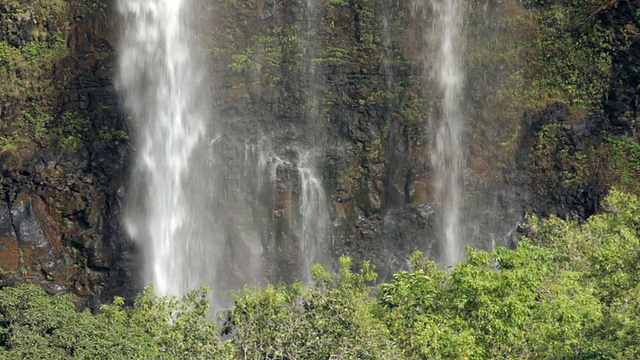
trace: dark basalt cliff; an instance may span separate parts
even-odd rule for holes
[[[415,248],[437,255],[429,157],[430,137],[428,114],[438,100],[421,79],[426,76],[420,56],[429,22],[420,19],[408,2],[388,0],[317,0],[311,20],[301,1],[245,0],[198,1],[193,22],[198,30],[200,48],[211,75],[213,127],[223,135],[213,146],[221,158],[220,176],[225,186],[253,206],[253,215],[262,222],[265,255],[280,259],[267,273],[271,280],[289,280],[296,252],[295,239],[288,230],[299,214],[300,174],[295,165],[299,145],[312,143],[321,150],[315,158],[330,202],[334,255],[349,254],[357,261],[372,260],[383,276],[402,266]],[[639,194],[640,152],[638,141],[640,85],[640,1],[616,1],[602,9],[586,0],[569,9],[560,2],[512,1],[473,1],[468,4],[467,85],[467,170],[465,174],[465,222],[469,241],[480,248],[517,241],[516,226],[526,212],[584,219],[598,211],[597,205],[611,186]],[[140,288],[137,251],[120,226],[125,191],[130,151],[125,120],[113,82],[116,28],[111,1],[0,1],[0,167],[1,173],[0,220],[0,260],[5,284],[28,281],[40,284],[50,293],[71,292],[91,306],[117,294],[129,296]],[[284,164],[276,167],[274,187],[257,185],[259,152],[277,154]],[[566,24],[553,17],[560,11],[567,11]],[[309,71],[308,58],[314,57],[314,72]]]
[[[116,293],[130,295],[139,289],[135,273],[134,249],[122,234],[119,221],[125,171],[124,118],[119,110],[118,99],[112,84],[113,50],[106,4],[98,3],[50,1],[4,1],[0,6],[0,31],[2,38],[0,65],[3,81],[0,99],[2,140],[0,153],[1,181],[0,213],[2,217],[0,235],[0,265],[3,271],[3,283],[30,282],[40,284],[50,293],[71,292],[89,304],[98,303]]]

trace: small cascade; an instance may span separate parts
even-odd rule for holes
[[[441,103],[438,112],[438,120],[434,122],[433,145],[431,153],[431,162],[435,178],[434,189],[436,198],[440,204],[442,213],[441,226],[444,243],[442,247],[441,261],[448,266],[463,258],[464,244],[461,217],[463,198],[464,147],[462,138],[465,124],[461,100],[464,83],[464,74],[462,66],[463,21],[462,0],[429,0],[435,17],[430,41],[437,49],[431,75],[438,85],[441,98]]]
[[[256,173],[257,183],[256,193],[261,194],[266,194],[270,200],[266,203],[269,208],[269,216],[272,223],[275,221],[275,205],[277,201],[278,193],[277,189],[278,175],[278,169],[286,166],[290,166],[290,163],[278,156],[272,154],[266,150],[264,144],[260,144],[254,151],[257,151],[258,156]],[[290,186],[286,190],[288,199],[292,198],[292,190]]]
[[[272,278],[279,281],[283,279],[288,281],[299,280],[305,284],[311,281],[311,269],[314,264],[330,265],[330,251],[332,239],[329,204],[322,182],[313,165],[317,154],[312,151],[301,152],[297,147],[286,148],[283,156],[274,154],[263,143],[255,146],[246,145],[245,166],[245,174],[254,180],[254,198],[268,208],[262,215],[268,223],[263,230],[263,242],[266,248],[266,260],[270,265]],[[255,169],[253,175],[249,169],[252,162]]]
[[[301,188],[302,192],[300,202],[301,224],[300,249],[302,266],[301,270],[302,274],[301,280],[305,283],[309,283],[311,280],[310,276],[311,268],[314,264],[319,263],[326,265],[329,258],[329,249],[332,239],[330,224],[329,208],[321,179],[317,175],[315,169],[312,165],[313,156],[312,152],[307,152],[301,155],[297,168],[300,174]]]

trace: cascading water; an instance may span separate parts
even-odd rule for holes
[[[245,159],[252,158],[251,153],[256,153],[255,166],[255,174],[247,175],[257,179],[255,190],[257,197],[267,195],[270,208],[269,213],[271,223],[276,223],[282,220],[286,222],[286,233],[272,234],[277,239],[267,239],[266,243],[270,243],[279,248],[269,262],[280,262],[283,266],[284,258],[288,257],[287,253],[294,252],[297,258],[288,265],[295,267],[296,272],[292,274],[290,267],[287,274],[273,274],[275,279],[298,280],[305,284],[311,283],[311,267],[317,263],[330,266],[332,239],[332,235],[328,200],[322,182],[313,165],[318,154],[313,151],[301,152],[297,147],[287,148],[287,158],[273,154],[261,145],[253,148],[246,147]],[[287,244],[288,239],[295,239],[293,243]]]
[[[190,202],[186,190],[189,186],[190,176],[190,160],[194,151],[205,134],[204,115],[197,103],[198,85],[202,76],[192,55],[190,31],[186,25],[187,1],[175,0],[118,0],[118,10],[124,21],[124,31],[119,50],[120,55],[117,85],[124,98],[125,105],[133,121],[138,149],[134,165],[135,181],[141,183],[135,187],[133,196],[137,201],[130,202],[128,215],[125,221],[130,236],[141,243],[146,254],[148,278],[160,294],[179,294],[205,282],[191,270],[198,267],[189,254],[198,253],[201,242],[194,238],[193,224],[198,223],[199,208]]]
[[[431,45],[438,48],[431,70],[432,79],[438,83],[441,96],[441,101],[438,111],[438,121],[432,122],[435,129],[431,154],[431,162],[434,173],[434,191],[441,208],[441,235],[444,240],[441,257],[441,262],[448,267],[462,258],[464,241],[462,237],[461,211],[463,198],[464,147],[462,141],[464,122],[461,99],[464,83],[464,73],[462,65],[463,17],[463,5],[461,0],[429,0],[434,17],[433,26],[429,40]]]
[[[300,201],[301,223],[300,249],[302,264],[302,280],[305,284],[311,281],[310,275],[312,266],[316,263],[320,263],[326,266],[329,259],[329,253],[328,249],[332,238],[330,227],[329,210],[325,193],[321,180],[316,174],[312,161],[313,157],[311,152],[307,152],[301,156],[298,166],[300,177],[302,192]]]

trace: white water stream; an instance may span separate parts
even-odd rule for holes
[[[432,5],[437,18],[432,34],[439,39],[438,46],[438,53],[433,70],[433,76],[439,84],[443,96],[440,117],[440,122],[434,135],[434,144],[431,154],[431,163],[433,167],[435,176],[435,188],[436,196],[442,201],[444,244],[442,259],[447,266],[463,258],[464,244],[461,218],[463,183],[464,157],[464,147],[462,143],[462,135],[464,128],[464,120],[460,98],[463,90],[464,74],[462,67],[462,21],[463,17],[461,0],[432,0]]]
[[[306,137],[304,146],[307,150],[302,151],[298,150],[298,157],[296,165],[300,178],[301,192],[298,206],[300,215],[299,242],[300,281],[307,284],[311,282],[311,268],[317,263],[330,266],[330,249],[332,245],[332,237],[329,205],[322,180],[317,169],[324,151],[326,132],[325,120],[321,115],[321,108],[323,87],[322,72],[317,62],[317,57],[323,45],[318,42],[318,33],[321,28],[321,11],[316,0],[306,0],[303,24],[298,28],[301,33],[301,46],[304,62],[304,79],[302,85],[306,94],[305,114],[306,118]]]
[[[191,224],[197,222],[198,211],[189,203],[185,191],[190,175],[190,160],[196,147],[205,134],[204,117],[197,104],[198,85],[202,74],[193,57],[191,48],[192,36],[186,24],[187,0],[118,0],[118,10],[124,22],[124,32],[120,41],[117,86],[123,97],[135,131],[137,150],[133,171],[143,179],[143,185],[138,186],[133,197],[138,203],[128,205],[138,211],[131,210],[125,221],[129,235],[141,244],[146,255],[147,280],[153,283],[157,292],[161,294],[179,294],[205,282],[193,275],[194,264],[188,255],[198,251]]]
[[[441,262],[448,267],[464,257],[464,243],[461,219],[463,200],[464,145],[462,139],[465,123],[462,100],[464,86],[463,53],[463,5],[462,0],[429,0],[434,18],[429,41],[433,47],[431,77],[439,86],[441,102],[438,110],[439,118],[431,122],[434,129],[431,162],[434,173],[434,193],[439,205],[441,214],[440,221],[441,235],[444,241],[441,247]]]

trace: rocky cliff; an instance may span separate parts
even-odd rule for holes
[[[1,130],[0,149],[1,183],[0,209],[1,223],[0,265],[3,271],[3,283],[29,282],[38,283],[51,293],[71,292],[90,304],[112,296],[113,292],[128,294],[138,289],[135,279],[134,249],[120,233],[119,212],[125,171],[126,133],[116,94],[112,84],[113,52],[107,3],[97,2],[37,1],[3,1],[0,5],[0,73],[3,80],[0,95]]]

